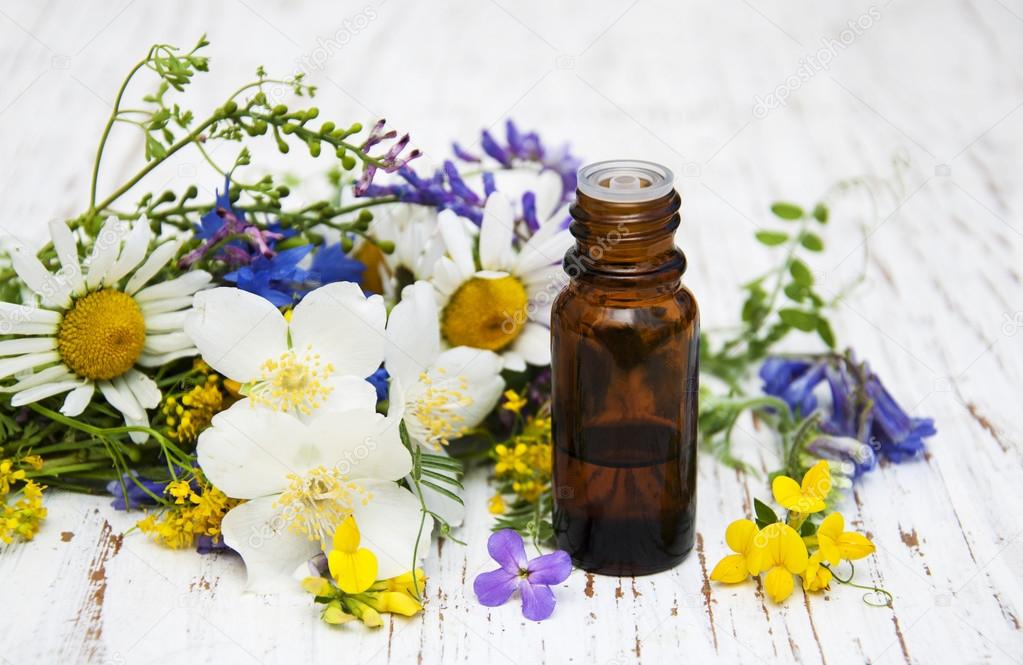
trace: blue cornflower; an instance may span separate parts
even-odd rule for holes
[[[381,367],[365,379],[373,385],[376,391],[377,401],[380,402],[387,399],[389,394],[389,381],[390,375],[384,367]]]
[[[343,281],[361,283],[366,266],[361,262],[350,257],[343,250],[340,242],[332,245],[323,245],[315,251],[309,271],[310,280],[316,283],[310,290],[326,284]]]
[[[225,280],[235,283],[238,288],[260,295],[279,307],[292,305],[305,289],[304,284],[309,277],[308,271],[299,267],[299,263],[314,247],[307,244],[278,252],[270,258],[260,256],[249,264],[223,276]]]

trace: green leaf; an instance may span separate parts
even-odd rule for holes
[[[784,288],[784,294],[790,299],[796,302],[802,302],[806,299],[807,292],[806,288],[794,282],[787,284]]]
[[[812,214],[817,221],[822,224],[827,224],[829,217],[829,210],[824,203],[818,203],[815,207]]]
[[[428,487],[436,492],[441,494],[460,504],[465,505],[461,497],[447,489],[439,485],[428,480],[421,480],[420,485],[424,487]]]
[[[779,520],[774,510],[769,506],[760,500],[755,498],[754,501],[754,509],[758,526],[761,528],[766,525],[778,522]]]
[[[758,241],[767,246],[776,246],[785,243],[789,237],[787,233],[775,231],[757,231],[755,236]]]
[[[801,207],[795,204],[786,202],[775,202],[771,207],[771,211],[778,217],[785,220],[797,220],[802,218],[805,214]]]
[[[801,259],[793,259],[789,267],[789,271],[796,283],[802,286],[809,287],[814,283],[813,276],[808,266]]]
[[[824,243],[820,236],[811,232],[805,232],[800,235],[800,244],[805,248],[811,251],[818,252],[822,251],[824,248]]]
[[[806,537],[814,535],[816,532],[816,527],[810,520],[806,520],[802,525],[799,532],[801,537]]]
[[[834,334],[829,322],[823,318],[819,318],[816,325],[816,329],[819,336],[829,348],[835,348],[836,342]]]
[[[799,330],[806,332],[810,332],[816,330],[819,318],[816,314],[792,308],[779,309],[779,316],[783,322]]]

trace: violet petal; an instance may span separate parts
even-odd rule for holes
[[[511,529],[502,529],[492,534],[488,540],[488,551],[490,555],[504,570],[513,575],[517,575],[527,567],[527,559],[523,540],[520,534]]]
[[[521,585],[520,590],[522,598],[522,613],[528,620],[539,621],[546,619],[552,614],[556,604],[556,599],[552,590],[547,586],[536,584],[531,584],[527,581]]]
[[[533,584],[542,584],[547,585],[558,584],[566,580],[572,572],[572,561],[568,553],[562,550],[558,550],[551,553],[530,560],[527,566],[528,570],[527,580]]]
[[[502,568],[494,570],[478,575],[474,581],[473,588],[480,603],[485,606],[492,607],[501,605],[507,601],[515,590],[520,584],[519,576],[508,572]]]

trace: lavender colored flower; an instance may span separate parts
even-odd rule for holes
[[[382,169],[387,173],[394,173],[405,168],[410,161],[420,156],[421,152],[417,149],[413,149],[407,155],[401,156],[410,142],[409,134],[404,134],[388,148],[384,155],[371,158],[365,165],[364,170],[355,186],[356,196],[365,196],[371,187],[374,178],[378,170]],[[367,155],[371,148],[385,141],[394,139],[398,136],[396,130],[385,130],[386,121],[382,118],[372,128],[368,137],[359,148]]]
[[[519,590],[522,601],[522,613],[528,620],[539,621],[549,618],[557,602],[550,585],[559,584],[568,578],[572,570],[572,563],[568,554],[560,550],[531,559],[527,559],[523,539],[515,530],[503,529],[492,534],[488,541],[488,553],[500,565],[498,569],[481,574],[475,578],[473,587],[480,604],[490,607],[498,606],[507,602],[515,591]]]
[[[797,415],[807,416],[817,408],[817,398],[813,391],[825,375],[825,364],[821,362],[812,362],[775,357],[766,359],[761,367],[759,374],[764,383],[763,389],[765,393],[778,397],[785,401]]]
[[[137,509],[144,506],[157,505],[158,501],[153,497],[162,497],[168,482],[147,479],[132,471],[123,475],[120,480],[112,480],[106,486],[106,491],[115,498],[110,502],[114,509],[123,511]]]
[[[896,463],[919,456],[924,448],[924,439],[937,433],[933,419],[911,417],[894,400],[875,374],[869,373],[864,389],[873,405],[871,416],[870,435],[869,443],[877,448],[881,455]]]

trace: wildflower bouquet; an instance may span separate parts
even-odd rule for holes
[[[235,551],[243,559],[252,591],[305,588],[322,605],[325,622],[380,625],[382,613],[414,614],[421,610],[422,558],[434,529],[449,538],[464,518],[461,481],[467,464],[485,463],[494,481],[495,557],[505,570],[523,563],[529,579],[498,573],[480,587],[489,605],[505,601],[517,587],[534,619],[551,615],[555,600],[549,588],[569,575],[567,558],[525,560],[520,533],[541,544],[551,540],[550,308],[567,279],[560,261],[572,244],[567,210],[580,161],[565,147],[553,149],[509,121],[502,138],[484,130],[477,151],[454,145],[452,157],[431,173],[416,169],[409,138],[378,122],[370,128],[320,119],[303,76],[276,80],[261,69],[206,115],[186,106],[188,85],[209,66],[203,38],[190,51],[157,44],[130,70],[99,139],[88,202],[79,216],[50,223],[50,242],[38,249],[4,237],[0,294],[0,455],[1,539],[31,540],[45,516],[44,488],[112,494],[115,509],[145,509],[137,529],[167,548]],[[788,203],[772,209],[795,230],[758,233],[761,243],[787,249],[782,266],[747,284],[741,331],[730,340],[703,340],[705,377],[722,387],[702,394],[701,428],[704,444],[727,463],[742,465],[731,449],[731,432],[741,414],[752,409],[780,434],[784,474],[797,477],[823,459],[836,487],[870,469],[878,455],[897,462],[917,454],[933,425],[905,415],[866,365],[836,348],[826,300],[814,291],[810,271],[798,254],[824,247],[812,225],[828,221],[823,202],[809,214]],[[332,196],[293,204],[293,181],[276,173],[252,177],[250,144],[269,141],[282,156],[297,148],[323,161]],[[107,139],[117,130],[141,131],[145,153],[136,173],[106,194],[98,186]],[[179,191],[138,193],[147,177],[174,154],[195,150],[212,174]],[[777,342],[794,330],[815,332],[828,350],[810,355],[770,356]],[[748,541],[786,525],[765,520],[756,534],[737,526],[727,542],[745,557]],[[843,529],[826,519],[816,527],[822,561],[834,562],[824,536]],[[137,105],[125,103],[126,92],[146,78],[149,91]],[[787,528],[804,532],[816,510],[790,515]],[[765,382],[763,394],[748,394],[757,366]],[[211,184],[218,189],[210,201],[199,195]],[[831,398],[817,396],[825,382]]]

